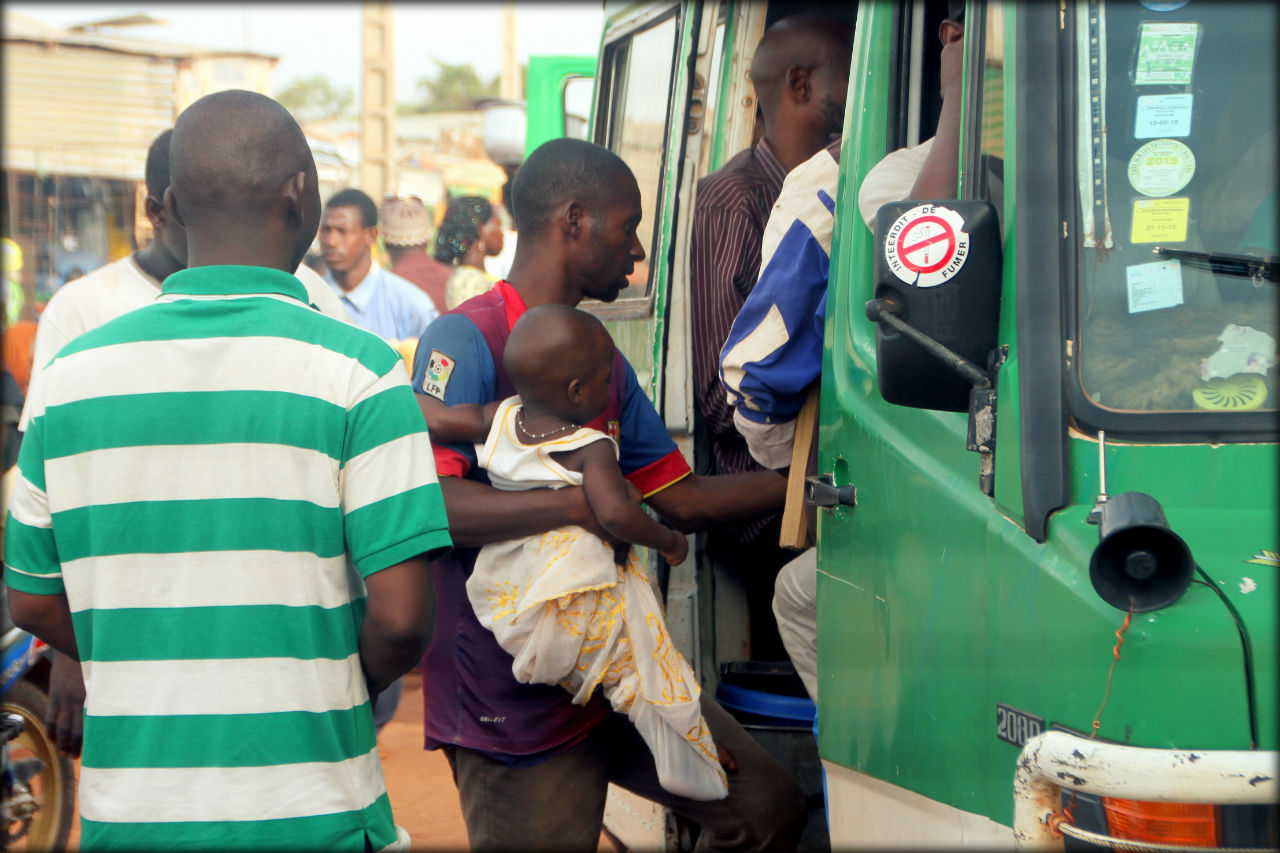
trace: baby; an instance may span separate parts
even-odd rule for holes
[[[652,581],[630,546],[641,545],[657,550],[673,566],[687,558],[687,538],[650,517],[632,496],[619,466],[617,442],[602,431],[583,426],[603,413],[610,400],[615,347],[599,320],[567,305],[533,307],[515,325],[504,349],[503,365],[518,395],[498,403],[451,406],[428,418],[436,442],[485,441],[476,456],[496,488],[511,490],[580,485],[599,524],[622,545],[617,549],[580,527],[572,526],[482,547],[466,587],[475,614],[514,658],[512,672],[521,683],[560,684],[584,705],[598,684],[615,710],[628,714],[654,755],[660,783],[670,792],[702,801],[726,797],[727,780],[699,706],[700,687],[690,667],[671,641]]]

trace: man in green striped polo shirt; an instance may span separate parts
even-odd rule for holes
[[[301,130],[281,106],[260,95],[235,90],[204,97],[179,116],[172,141],[172,180],[165,207],[187,229],[189,268],[168,278],[156,302],[80,336],[62,350],[30,391],[30,415],[6,531],[5,574],[14,621],[82,662],[87,688],[80,796],[85,849],[381,849],[397,839],[374,738],[370,696],[414,665],[426,644],[435,608],[426,561],[451,547],[425,425],[398,354],[379,338],[309,308],[302,285],[292,274],[316,232],[321,208],[314,163]]]

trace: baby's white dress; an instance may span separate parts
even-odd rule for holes
[[[585,704],[598,684],[614,709],[627,714],[653,753],[660,783],[667,791],[696,800],[717,800],[727,796],[727,779],[699,705],[700,687],[688,663],[672,643],[653,583],[632,548],[625,567],[615,565],[613,549],[598,537],[575,525],[483,546],[465,588],[479,623],[493,631],[500,645],[514,657],[512,672],[521,683],[559,684],[572,693],[575,704]],[[486,470],[494,487],[509,490],[582,485],[582,474],[564,469],[551,455],[602,440],[618,445],[601,431],[587,428],[537,444],[522,444],[515,431],[520,399],[514,396],[501,403],[484,446],[477,445],[478,464]]]

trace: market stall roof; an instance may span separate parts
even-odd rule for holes
[[[264,58],[278,62],[279,56],[246,50],[234,50],[123,35],[98,31],[100,27],[115,27],[144,23],[142,19],[150,16],[135,16],[91,22],[69,29],[55,27],[5,8],[3,22],[3,41],[8,42],[27,42],[76,46],[138,55],[179,58],[217,56],[238,56]]]

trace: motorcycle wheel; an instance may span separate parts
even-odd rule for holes
[[[38,758],[45,766],[29,783],[32,794],[41,805],[27,828],[16,822],[6,827],[6,837],[2,840],[8,850],[61,851],[65,849],[74,817],[76,783],[73,760],[59,752],[53,739],[44,727],[44,718],[48,705],[48,697],[34,685],[25,681],[17,681],[5,692],[2,703],[3,711],[21,716],[25,725],[24,732],[6,746],[10,762],[31,758]]]

